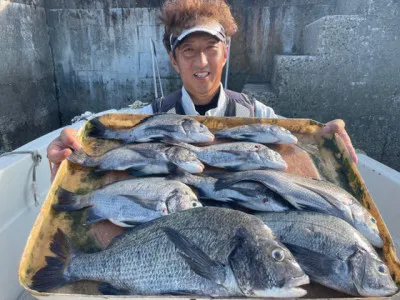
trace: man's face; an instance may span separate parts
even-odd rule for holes
[[[171,51],[170,57],[175,70],[180,74],[185,88],[189,93],[197,104],[205,104],[210,101],[217,90],[221,81],[222,71],[227,59],[227,46],[216,38],[206,33],[193,33],[184,39],[175,50],[175,59]]]

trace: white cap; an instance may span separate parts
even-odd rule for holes
[[[174,52],[177,47],[182,40],[189,35],[196,32],[203,32],[207,33],[216,37],[221,41],[225,43],[226,43],[227,40],[224,28],[223,27],[220,23],[216,22],[213,22],[201,25],[197,25],[191,28],[187,29],[186,29],[177,37],[175,37],[172,33],[170,36],[170,43],[171,51]]]

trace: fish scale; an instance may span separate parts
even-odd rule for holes
[[[383,241],[380,235],[375,218],[362,206],[356,198],[343,189],[329,182],[324,181],[275,170],[254,170],[241,172],[232,173],[220,178],[216,185],[217,190],[223,189],[242,181],[253,181],[261,183],[267,187],[280,195],[290,203],[295,208],[301,210],[308,210],[321,212],[338,217],[346,221],[358,230],[376,247],[383,247]]]
[[[110,150],[99,156],[90,156],[81,149],[74,151],[67,159],[73,163],[88,167],[94,167],[100,170],[129,170],[141,175],[162,174],[170,174],[173,166],[180,167],[189,172],[198,173],[203,172],[204,165],[200,162],[195,154],[186,149],[161,143],[149,143],[141,144],[134,144],[124,145]]]
[[[138,226],[116,238],[105,250],[90,254],[85,254],[73,252],[72,257],[68,257],[69,250],[62,232],[58,231],[51,245],[51,249],[57,256],[47,260],[48,265],[39,271],[33,276],[31,288],[40,290],[72,281],[81,280],[94,280],[107,283],[120,292],[137,295],[182,293],[215,296],[299,297],[306,293],[299,286],[308,283],[308,279],[288,250],[278,241],[267,226],[258,218],[235,210],[208,207],[193,209],[163,217]],[[281,253],[282,259],[278,260],[272,255],[273,251]],[[63,264],[67,264],[65,273]]]
[[[356,230],[346,222],[338,218],[320,213],[297,211],[278,213],[255,213],[277,236],[293,253],[300,264],[312,280],[329,287],[355,296],[390,296],[396,292],[397,288],[390,276],[388,268],[385,274],[379,273],[378,268],[385,265],[368,241]],[[357,257],[362,257],[356,260]]]
[[[297,139],[291,132],[286,129],[276,125],[268,124],[251,124],[249,125],[243,125],[230,128],[219,131],[215,134],[217,138],[227,138],[231,139],[248,141],[258,143],[264,143],[287,144],[293,144],[297,143]]]
[[[126,143],[158,141],[167,137],[172,138],[178,141],[193,143],[211,142],[214,140],[214,136],[207,127],[196,120],[187,116],[166,113],[153,115],[144,119],[133,127],[128,129],[114,130],[105,126],[97,119],[90,120],[92,128],[88,135],[96,138],[115,139],[120,140]]]
[[[218,201],[227,202],[257,211],[285,211],[292,208],[288,202],[283,199],[280,195],[275,193],[260,183],[250,181],[237,183],[224,189],[217,190],[216,185],[218,181],[218,176],[223,177],[222,173],[214,174],[217,178],[216,178],[211,175],[208,176],[204,175],[195,176],[186,172],[179,172],[178,174],[167,177],[179,181],[194,187],[199,191],[198,196],[201,199],[210,199]]]
[[[146,222],[165,215],[179,211],[202,206],[191,188],[184,184],[178,181],[169,180],[159,177],[148,177],[144,178],[139,178],[129,179],[112,183],[101,188],[84,195],[80,195],[69,192],[61,188],[58,191],[58,203],[52,206],[57,211],[70,211],[77,210],[88,207],[88,212],[87,223],[90,224],[107,219],[119,226],[126,227],[130,227],[138,223]]]
[[[246,142],[221,143],[208,146],[200,147],[167,139],[167,142],[187,149],[196,154],[201,161],[211,166],[237,171],[261,169],[269,168],[283,170],[287,168],[287,164],[279,153],[262,144]]]

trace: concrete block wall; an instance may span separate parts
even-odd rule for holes
[[[358,11],[362,13],[358,15],[342,15],[326,16],[306,26],[304,33],[304,54],[295,56],[281,55],[275,56],[271,85],[259,94],[263,99],[267,95],[274,94],[264,101],[274,107],[278,114],[288,117],[305,117],[324,122],[340,117],[346,121],[348,131],[355,146],[374,158],[400,171],[400,139],[398,135],[400,126],[397,120],[400,113],[400,60],[398,54],[400,50],[400,2],[386,0],[358,2],[364,8],[344,12]],[[338,9],[344,10],[343,3],[339,0]]]
[[[64,7],[57,3],[52,4],[47,11],[50,40],[53,48],[55,71],[62,123],[67,124],[73,116],[78,115],[85,111],[97,112],[109,109],[126,107],[136,100],[149,100],[154,99],[154,93],[150,39],[155,42],[162,83],[166,92],[176,89],[180,86],[180,79],[173,69],[169,62],[169,58],[162,44],[163,29],[156,18],[160,8],[152,7],[130,7],[130,1],[120,3],[96,1],[83,4],[79,1],[64,2]]]
[[[254,1],[249,6],[249,1],[241,0],[231,0],[229,2],[235,17],[238,21],[239,26],[239,30],[232,40],[232,59],[230,63],[229,82],[229,87],[240,91],[246,82],[270,82],[272,74],[274,56],[278,54],[284,54],[293,55],[303,53],[303,41],[304,27],[308,24],[324,16],[334,14],[336,7],[336,0],[292,0],[278,1],[274,0]]]
[[[54,70],[46,22],[45,10],[43,1],[38,0],[0,1],[0,133],[0,152],[9,151],[51,130],[59,127],[58,107],[55,95],[54,78]]]

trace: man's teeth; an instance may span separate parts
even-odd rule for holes
[[[194,75],[197,77],[203,78],[209,75],[209,72],[204,72],[202,73],[195,73]]]

